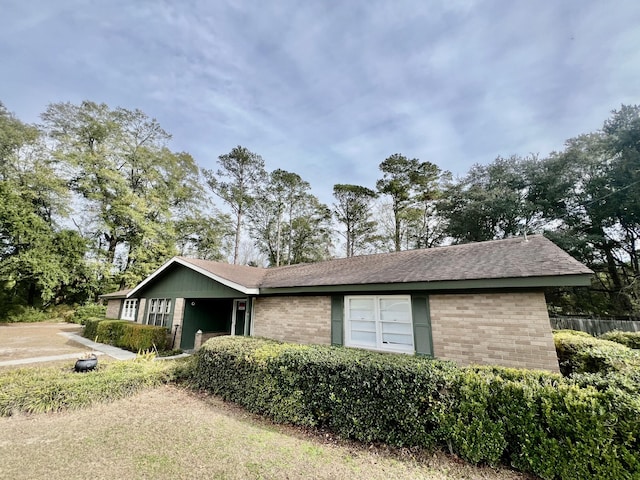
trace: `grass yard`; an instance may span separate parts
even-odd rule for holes
[[[374,447],[368,448],[348,442],[341,442],[319,434],[308,434],[299,429],[276,425],[216,398],[170,386],[160,386],[112,403],[97,405],[87,409],[53,414],[21,415],[0,419],[0,479],[105,479],[128,478],[182,479],[191,478],[230,479],[361,479],[528,479],[532,477],[505,469],[477,468],[442,454],[415,453]]]

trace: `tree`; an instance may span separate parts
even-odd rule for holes
[[[336,184],[333,188],[333,194],[336,200],[333,211],[335,218],[343,225],[345,230],[342,234],[345,239],[347,257],[353,256],[360,251],[371,245],[377,240],[376,231],[376,222],[371,220],[372,214],[372,202],[378,195],[372,190],[362,186],[347,184]]]
[[[289,221],[284,228],[284,234],[288,239],[287,264],[310,263],[329,259],[331,247],[331,221],[332,215],[330,209],[319,201],[314,195],[306,194],[295,210],[292,210]]]
[[[87,294],[86,284],[79,275],[86,265],[84,261],[85,244],[76,232],[58,228],[56,222],[64,217],[69,198],[64,181],[60,176],[42,144],[40,132],[34,127],[23,123],[8,112],[0,102],[0,279],[3,310],[10,304],[26,304],[32,306],[51,302],[57,299],[63,300],[70,296],[84,300]]]
[[[474,165],[466,176],[458,182],[449,184],[439,203],[440,212],[447,220],[446,233],[459,242],[482,241],[529,233],[540,233],[547,224],[552,221],[557,213],[557,205],[566,194],[569,184],[563,183],[557,164],[531,156],[523,158],[514,155],[508,158],[499,157],[487,165]]]
[[[91,241],[93,256],[116,272],[121,287],[134,284],[176,252],[174,221],[192,211],[198,211],[198,202],[203,193],[199,181],[199,169],[189,154],[171,152],[166,146],[170,136],[158,123],[139,110],[111,109],[106,105],[86,101],[78,105],[67,103],[51,104],[42,115],[46,131],[53,143],[55,158],[66,165],[68,172],[68,185],[81,198],[83,215],[74,221],[85,237]]]
[[[594,133],[583,135],[567,141],[567,147],[558,156],[573,177],[573,185],[560,216],[561,223],[552,235],[554,240],[595,271],[597,283],[593,291],[606,293],[609,300],[608,305],[598,304],[598,309],[616,313],[626,313],[640,308],[640,295],[638,259],[638,240],[640,232],[640,203],[638,199],[640,180],[640,107],[623,105],[620,110],[612,112],[611,117],[605,121],[602,129]]]
[[[264,167],[264,161],[260,155],[256,154],[241,146],[238,146],[232,149],[230,153],[219,156],[218,162],[219,168],[215,173],[211,170],[203,170],[204,174],[211,191],[220,198],[232,211],[234,215],[234,225],[235,237],[233,255],[233,264],[237,263],[239,249],[245,214],[254,202],[257,190],[266,175]]]
[[[214,212],[214,214],[195,216],[179,221],[176,226],[176,230],[178,234],[177,244],[180,254],[184,256],[189,256],[206,260],[221,261],[225,259],[231,251],[231,245],[234,234],[232,220],[229,215]]]
[[[298,174],[280,169],[276,169],[268,175],[268,179],[257,191],[256,199],[250,212],[252,236],[259,249],[268,256],[270,265],[278,266],[291,261],[289,256],[283,263],[284,255],[291,250],[291,223],[300,202],[304,200],[305,196],[310,188],[310,184],[302,179]],[[288,235],[284,236],[283,229],[288,224]]]
[[[267,256],[269,264],[274,266],[320,260],[327,257],[330,243],[330,230],[327,220],[327,208],[319,202],[317,198],[310,193],[310,184],[302,179],[298,174],[278,169],[269,174],[267,182],[260,187],[250,210],[251,234],[259,250]]]
[[[417,159],[409,159],[400,154],[394,154],[382,162],[379,167],[383,174],[383,178],[378,180],[376,184],[378,190],[381,194],[390,195],[394,220],[394,246],[396,251],[401,251],[402,245],[403,221],[408,221],[413,217],[407,214],[409,209],[419,202],[428,202],[438,197],[438,181],[442,172],[435,164],[428,162],[421,162]]]

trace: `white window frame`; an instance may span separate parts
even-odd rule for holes
[[[153,298],[148,300],[148,310],[145,323],[149,325],[161,326],[169,328],[172,300],[171,298]]]
[[[123,303],[122,313],[120,318],[124,320],[131,320],[135,321],[138,301],[138,299],[125,299]]]
[[[344,297],[344,315],[345,345],[347,346],[382,351],[415,354],[415,340],[414,336],[412,312],[411,295],[355,295]],[[406,302],[408,309],[409,317],[409,321],[400,319],[389,321],[383,321],[381,318],[381,300],[394,300]],[[384,324],[393,324],[397,322],[400,324],[408,324],[411,334],[411,344],[389,343],[383,341],[383,330]],[[353,327],[352,322],[359,322],[357,321],[370,322],[375,322],[375,335],[376,341],[374,346],[372,343],[366,343],[352,339]],[[369,300],[373,302],[373,319],[352,318],[351,302],[354,300]]]

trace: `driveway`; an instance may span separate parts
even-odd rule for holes
[[[74,356],[87,352],[89,348],[68,338],[59,333],[78,333],[82,329],[79,325],[64,323],[0,323],[0,365],[6,362],[21,360],[36,357],[56,357],[65,355]]]

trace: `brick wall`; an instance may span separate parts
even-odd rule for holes
[[[174,298],[174,310],[171,328],[171,337],[176,339],[173,344],[173,348],[176,349],[180,348],[182,333],[182,327],[184,314],[185,304],[185,298]]]
[[[120,314],[120,310],[121,304],[123,300],[119,299],[109,299],[107,302],[107,307],[105,317],[109,319],[118,319]]]
[[[138,310],[136,322],[144,324],[146,320],[145,317],[146,298],[140,298],[138,302]]]
[[[329,344],[331,340],[331,300],[329,296],[311,296],[307,297],[257,297],[254,307],[253,336],[260,336],[288,342],[303,343]]]
[[[434,354],[437,358],[453,360],[462,365],[475,364],[495,364],[510,367],[540,369],[558,371],[558,364],[543,292],[523,293],[467,294],[433,295],[429,296]]]

